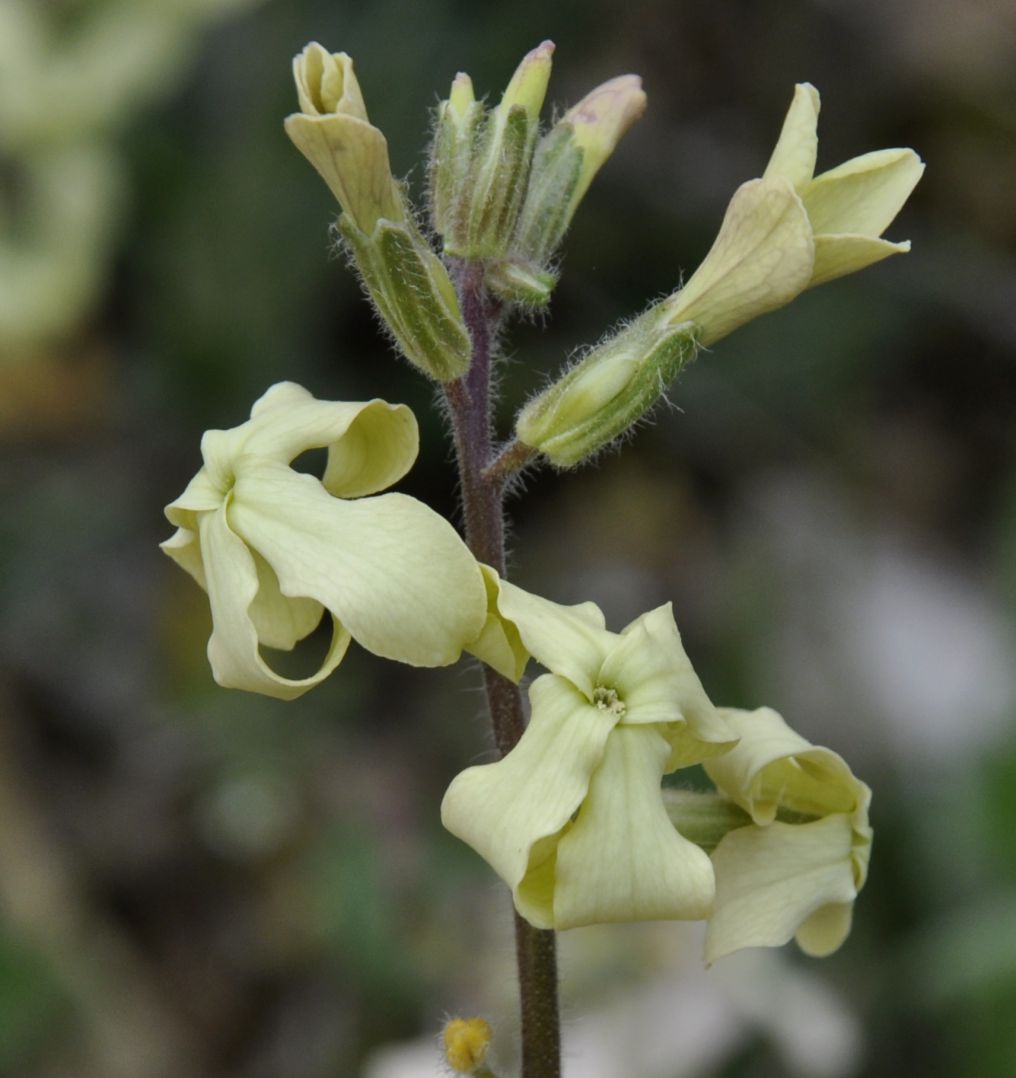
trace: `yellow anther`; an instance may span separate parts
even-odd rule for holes
[[[456,1073],[465,1074],[475,1074],[483,1064],[492,1038],[492,1030],[488,1022],[480,1018],[453,1018],[446,1023],[442,1036],[447,1062]]]

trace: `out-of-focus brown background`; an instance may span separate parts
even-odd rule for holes
[[[398,670],[355,648],[329,683],[290,705],[217,689],[203,656],[210,623],[204,595],[155,548],[170,531],[160,512],[198,467],[201,431],[238,423],[269,383],[294,378],[324,397],[407,401],[422,421],[421,459],[402,488],[455,516],[450,450],[425,383],[390,354],[341,259],[329,255],[330,194],[282,134],[282,119],[295,105],[289,60],[310,38],[353,54],[372,118],[389,136],[394,167],[420,190],[429,113],[459,68],[496,96],[523,52],[547,36],[558,44],[551,98],[565,105],[616,73],[642,73],[651,107],[594,184],[566,242],[563,278],[546,325],[521,325],[508,342],[501,422],[577,348],[674,286],[705,254],[733,188],[762,170],[797,80],[822,90],[820,169],[879,146],[914,145],[930,167],[889,236],[913,239],[913,253],[811,293],[724,341],[685,373],[657,421],[593,470],[533,476],[515,509],[513,569],[517,581],[561,601],[597,600],[614,625],[671,599],[689,651],[717,703],[776,706],[805,736],[839,750],[874,788],[875,860],[848,945],[821,964],[787,950],[749,953],[700,970],[698,930],[675,924],[580,930],[562,939],[568,1077],[1012,1075],[1016,1058],[1016,755],[1012,645],[1016,599],[1016,13],[1006,0],[771,0],[756,4],[511,3],[275,0],[0,0],[0,1074],[21,1078],[411,1078],[438,1073],[433,1038],[446,1012],[482,1012],[498,1027],[501,1070],[510,1073],[513,1012],[508,902],[487,867],[440,829],[437,804],[454,772],[491,754],[475,669]]]

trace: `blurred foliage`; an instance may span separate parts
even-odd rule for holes
[[[155,548],[168,531],[160,511],[196,470],[200,432],[239,423],[267,384],[290,377],[325,397],[405,400],[421,418],[422,458],[401,488],[456,518],[449,449],[427,385],[391,356],[330,239],[331,196],[285,139],[280,121],[295,106],[289,60],[311,38],[353,54],[373,121],[388,134],[394,166],[420,192],[429,113],[460,67],[495,95],[522,54],[545,36],[558,43],[551,98],[567,105],[603,79],[631,69],[643,75],[651,106],[590,190],[565,246],[562,281],[547,324],[515,327],[502,376],[503,421],[569,354],[674,285],[705,254],[733,188],[762,169],[796,80],[812,80],[823,92],[821,168],[876,146],[914,145],[930,166],[891,237],[914,239],[914,253],[812,293],[704,354],[670,393],[675,406],[593,470],[533,474],[515,508],[513,568],[519,582],[561,601],[598,600],[614,625],[671,598],[689,650],[717,703],[777,706],[804,735],[842,752],[874,789],[875,859],[849,944],[820,966],[786,952],[736,974],[698,970],[697,944],[677,926],[570,934],[566,942],[565,1013],[609,1016],[668,987],[714,1001],[722,1023],[683,1021],[680,1007],[640,1038],[674,1037],[673,1064],[632,1078],[702,1075],[1010,1075],[1016,1052],[1009,1016],[1016,996],[1016,753],[1012,643],[1016,610],[1016,77],[1016,18],[1009,3],[763,1],[754,5],[582,4],[285,0],[239,3],[0,0],[0,314],[23,327],[0,338],[0,1073],[25,1078],[263,1078],[359,1075],[378,1046],[424,1037],[422,1074],[434,1074],[434,1038],[447,1011],[484,1012],[510,1041],[513,1009],[507,902],[481,862],[440,830],[437,804],[452,774],[490,752],[475,670],[405,671],[355,651],[328,684],[291,706],[216,689],[203,659],[209,624],[206,600]],[[841,1032],[832,1041],[765,1008],[779,985],[804,993]],[[572,1078],[599,1075],[575,1021]],[[68,190],[102,227],[61,215]],[[104,163],[82,181],[63,155]],[[51,268],[30,279],[26,250]]]

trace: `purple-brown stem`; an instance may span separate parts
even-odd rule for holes
[[[487,564],[505,577],[504,473],[484,473],[494,462],[491,398],[491,365],[501,306],[484,287],[483,265],[463,260],[455,268],[456,284],[464,319],[472,340],[472,362],[465,377],[444,385],[457,454],[467,544],[476,559]],[[522,1046],[522,1078],[560,1078],[560,1033],[555,933],[536,929],[515,913],[516,952],[520,991]],[[513,748],[526,728],[520,687],[487,666],[483,667],[485,686],[496,746],[502,757]]]

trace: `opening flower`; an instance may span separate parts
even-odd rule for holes
[[[332,54],[316,42],[311,42],[292,62],[301,111],[288,117],[285,124],[287,134],[324,179],[344,210],[363,233],[370,234],[379,218],[400,222],[406,215],[402,196],[391,173],[387,144],[382,132],[370,124],[351,58],[345,53]]]
[[[893,254],[910,251],[909,241],[894,243],[880,238],[906,201],[925,169],[916,152],[902,147],[865,153],[814,177],[818,145],[817,128],[820,100],[818,91],[808,83],[798,84],[778,141],[762,178],[750,181],[735,191],[714,246],[684,288],[662,304],[672,325],[689,319],[701,327],[703,344],[712,343],[753,318],[786,304],[805,289],[866,267]]]
[[[795,937],[800,947],[811,956],[826,956],[838,948],[850,932],[853,903],[866,879],[872,836],[868,815],[871,793],[835,752],[813,745],[792,731],[777,712],[765,707],[755,711],[721,710],[720,715],[741,739],[730,751],[703,764],[719,790],[752,816],[752,824],[727,832],[712,854],[716,878],[716,902],[707,930],[706,958],[709,962],[746,946],[780,946]]]
[[[699,762],[727,749],[737,737],[712,706],[683,649],[669,604],[643,615],[618,634],[607,630],[602,612],[592,603],[562,607],[501,581],[498,605],[502,616],[516,626],[525,648],[552,672],[536,679],[530,688],[531,721],[516,747],[499,762],[470,768],[453,779],[442,804],[443,825],[481,854],[511,887],[517,911],[536,927],[561,929],[600,922],[658,919],[693,919],[707,916],[714,896],[713,870],[708,855],[674,830],[662,801],[661,778],[667,772]]]
[[[285,382],[272,387],[254,404],[249,421],[229,430],[209,430],[202,439],[203,466],[179,498],[166,508],[166,516],[178,529],[161,547],[208,591],[214,625],[207,652],[217,683],[291,700],[325,678],[341,661],[352,637],[374,654],[419,666],[441,666],[457,660],[464,645],[478,636],[486,618],[485,588],[480,570],[450,524],[419,501],[401,494],[372,495],[403,477],[415,459],[418,447],[417,424],[409,408],[378,400],[356,403],[319,401],[297,384]],[[316,674],[297,680],[281,677],[263,660],[259,645],[288,650],[315,629],[326,609],[332,618],[332,643]],[[289,466],[304,451],[327,447],[327,463],[321,480]]]

